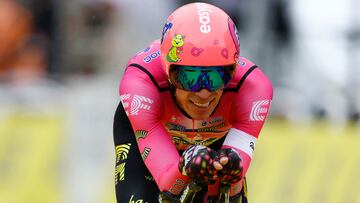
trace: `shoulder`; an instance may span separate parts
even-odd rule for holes
[[[129,66],[132,64],[138,64],[144,66],[153,65],[157,65],[160,61],[160,40],[156,40],[152,42],[146,47],[138,52],[128,61],[127,66]]]
[[[245,83],[249,84],[250,83],[257,85],[260,85],[265,84],[268,86],[272,86],[271,82],[270,81],[267,77],[255,63],[244,57],[240,57],[240,58],[237,64],[236,71],[233,78],[226,89],[226,91],[231,92],[239,92],[242,87]]]
[[[268,113],[273,96],[273,89],[271,81],[268,78],[261,70],[259,67],[250,61],[244,58],[242,58],[239,62],[237,69],[236,85],[233,89],[232,94],[228,94],[228,98],[231,98],[232,104],[230,119],[233,123],[233,127],[245,132],[256,137],[257,137]]]
[[[160,40],[156,40],[151,43],[145,48],[134,55],[128,62],[120,85],[127,86],[128,83],[135,84],[139,86],[145,85],[147,84],[156,88],[160,91],[164,91],[168,89],[167,84],[167,78],[163,67],[161,62],[160,55]]]

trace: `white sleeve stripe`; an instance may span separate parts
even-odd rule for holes
[[[252,158],[253,153],[255,146],[255,144],[257,139],[255,137],[248,134],[240,130],[233,128],[231,128],[228,133],[228,135],[227,135],[223,145],[227,145],[241,150],[245,152],[247,154]]]

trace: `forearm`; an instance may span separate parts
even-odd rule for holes
[[[229,148],[233,149],[238,152],[242,159],[243,167],[243,176],[245,176],[250,165],[252,159],[253,151],[254,151],[257,139],[253,136],[243,131],[233,128],[229,131],[229,132],[226,138],[222,147],[223,148]]]
[[[143,157],[145,163],[155,180],[161,192],[162,191],[168,191],[172,193],[177,195],[183,190],[186,185],[188,181],[188,177],[181,174],[178,168],[178,164],[180,157],[178,152],[175,146],[166,132],[162,125],[157,125],[152,129],[146,137],[138,140],[139,150]]]
[[[181,174],[178,168],[178,164],[177,161],[174,165],[164,171],[165,172],[160,173],[156,181],[159,187],[160,191],[168,191],[176,195],[180,194],[188,183],[188,177]]]

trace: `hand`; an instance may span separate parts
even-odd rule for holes
[[[224,165],[226,165],[228,163],[229,159],[228,157],[221,157],[220,159],[219,157],[217,161],[216,159],[213,163],[214,168],[217,170],[222,170]]]
[[[207,184],[211,184],[215,182],[214,177],[216,171],[213,165],[214,159],[218,156],[217,152],[211,149],[201,145],[195,145],[187,148],[183,153],[181,158],[179,162],[179,169],[183,175],[187,175],[189,178],[198,183]]]
[[[243,168],[241,156],[234,150],[230,148],[225,148],[218,151],[219,155],[217,161],[214,161],[214,168],[219,171],[217,171],[220,181],[223,184],[230,184],[235,183],[241,180],[242,176]]]

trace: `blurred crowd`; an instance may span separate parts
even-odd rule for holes
[[[360,63],[360,15],[357,11],[360,5],[357,0],[334,0],[331,4],[324,0],[314,2],[309,0],[295,0],[291,1],[277,0],[254,1],[236,0],[221,1],[207,0],[222,8],[232,16],[239,29],[242,54],[254,61],[268,74],[275,86],[275,98],[273,102],[272,116],[298,121],[326,118],[337,122],[358,121],[360,109],[360,72],[358,67]],[[162,26],[169,13],[178,6],[192,1],[170,1],[158,0],[150,1],[78,0],[74,1],[36,0],[0,0],[0,84],[27,83],[43,78],[63,82],[75,76],[95,77],[99,75],[108,75],[119,79],[128,58],[152,40],[159,37]]]
[[[20,2],[12,0],[1,0],[0,3],[0,78],[2,82],[7,82],[17,80],[24,80],[27,75],[33,75],[30,77],[38,77],[43,75],[47,68],[47,51],[50,34],[46,32],[50,29],[40,21],[43,21],[48,18],[41,13]]]

